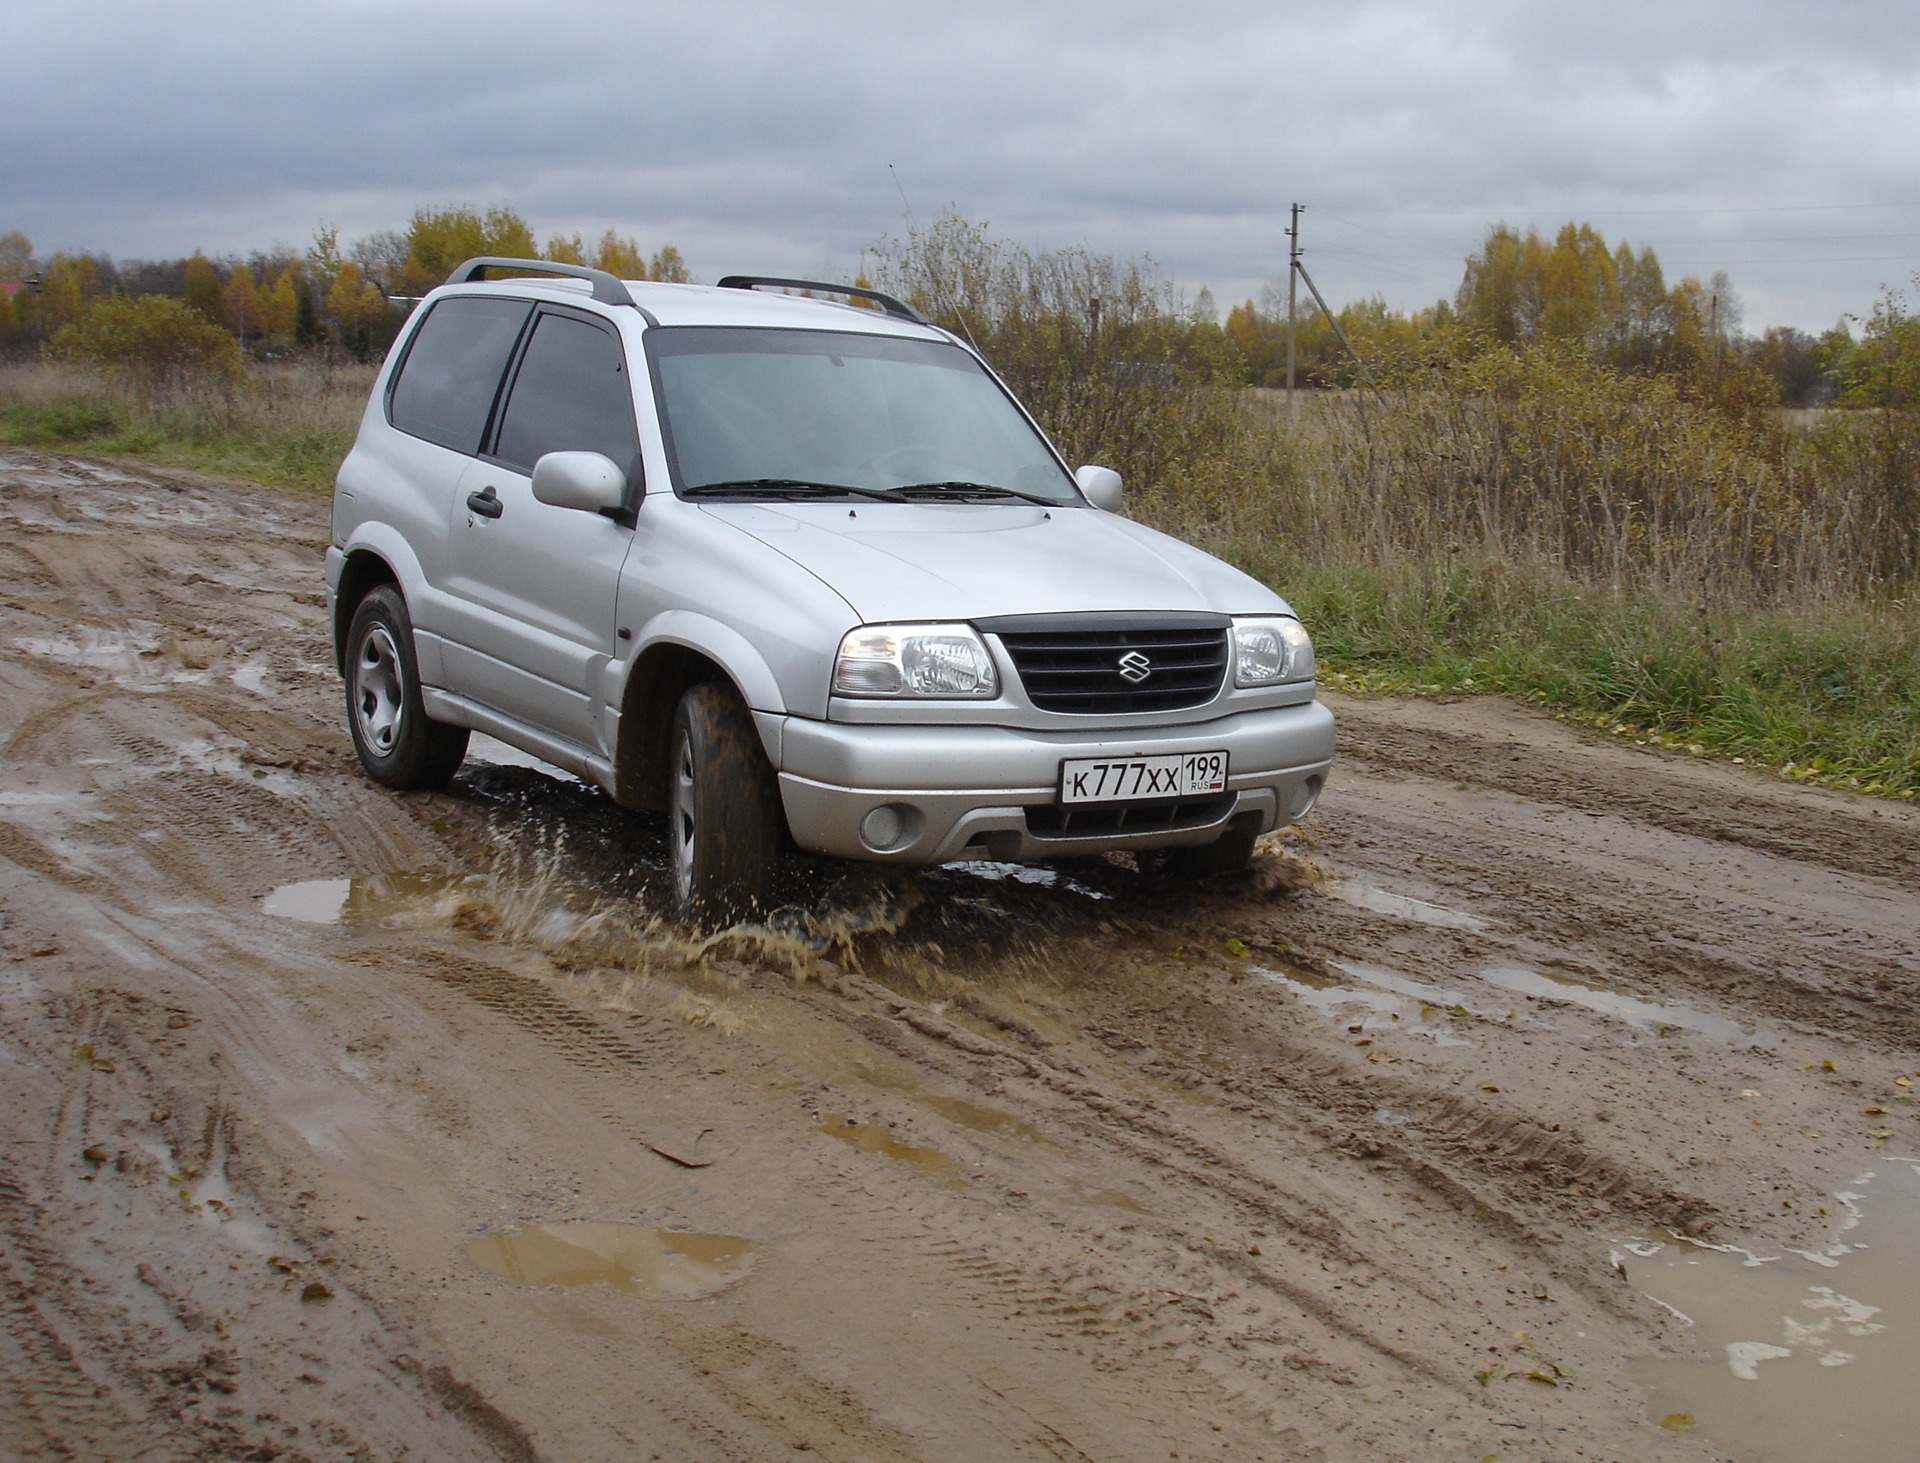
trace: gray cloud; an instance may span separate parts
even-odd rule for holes
[[[24,228],[41,248],[100,248],[125,257],[303,244],[323,220],[351,235],[400,226],[419,203],[511,204],[543,232],[621,228],[650,246],[675,241],[705,277],[736,268],[850,270],[863,245],[904,225],[896,175],[922,220],[950,203],[1021,242],[1150,254],[1185,284],[1231,301],[1282,277],[1287,203],[1306,202],[1309,265],[1334,300],[1377,294],[1409,307],[1452,293],[1464,257],[1496,219],[1551,230],[1569,218],[1593,221],[1613,241],[1652,242],[1673,276],[1725,267],[1748,299],[1747,321],[1819,328],[1919,269],[1920,14],[1863,3],[1541,5],[1520,0],[1364,4],[1310,9],[1204,0],[1195,6],[979,3],[963,8],[832,0],[810,7],[728,0],[703,7],[556,2],[531,22],[524,7],[378,0],[296,12],[219,0],[83,6],[16,0],[0,65],[0,227]]]

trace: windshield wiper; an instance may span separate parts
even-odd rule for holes
[[[684,488],[683,495],[689,497],[765,497],[840,498],[851,496],[889,501],[903,501],[899,493],[892,490],[787,478],[758,478],[754,479],[714,482]]]
[[[1008,497],[1047,507],[1064,506],[1064,500],[993,484],[962,480],[942,480],[904,485],[894,491],[901,495],[923,494],[929,496],[956,498],[997,498]]]

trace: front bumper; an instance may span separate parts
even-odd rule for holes
[[[1334,745],[1333,715],[1317,702],[1246,712],[1203,722],[1095,732],[1043,731],[984,725],[855,725],[791,717],[763,717],[767,744],[779,748],[779,785],[792,836],[804,849],[845,858],[928,865],[973,856],[1015,861],[1212,842],[1240,820],[1257,819],[1260,832],[1294,821],[1312,807],[1330,766]],[[1230,753],[1226,795],[1182,804],[1112,804],[1062,809],[1057,793],[1062,759],[1127,757],[1217,749]],[[878,809],[890,810],[892,817],[868,818]]]

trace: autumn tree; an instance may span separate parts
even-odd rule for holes
[[[230,274],[225,290],[226,310],[225,324],[243,342],[251,341],[261,333],[258,293],[251,269],[244,263],[236,266]]]
[[[340,346],[357,360],[369,360],[390,336],[398,315],[388,304],[384,293],[367,278],[357,261],[345,260],[339,264],[326,298],[325,311]]]
[[[226,324],[229,312],[229,305],[220,272],[200,251],[196,251],[185,265],[183,292],[185,302],[213,324]]]
[[[28,236],[16,229],[0,235],[0,281],[20,283],[31,279],[34,273],[35,261],[32,244]]]
[[[603,234],[594,251],[593,265],[619,278],[688,284],[692,279],[679,250],[672,244],[664,245],[649,258],[636,241],[609,228]]]
[[[541,257],[530,227],[516,211],[503,207],[490,208],[483,215],[471,207],[416,209],[405,238],[407,250],[400,280],[403,294],[420,295],[444,282],[453,269],[466,259],[485,256],[528,259]]]

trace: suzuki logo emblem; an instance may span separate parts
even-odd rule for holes
[[[1132,684],[1137,684],[1147,679],[1151,672],[1151,663],[1149,658],[1137,651],[1130,651],[1117,660],[1118,672],[1121,678]]]

